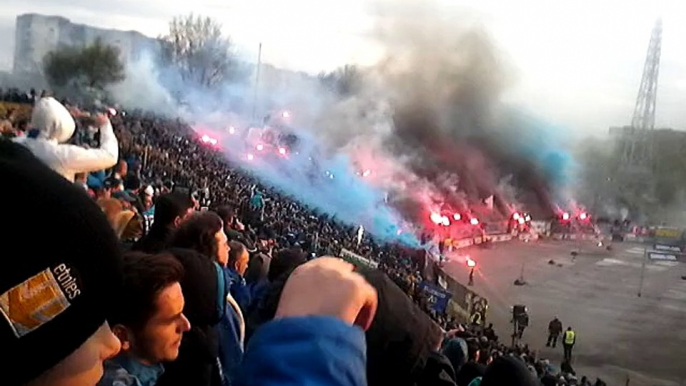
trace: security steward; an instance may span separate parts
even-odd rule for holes
[[[564,332],[563,337],[564,359],[570,361],[571,361],[572,357],[572,349],[575,343],[576,335],[575,331],[573,331],[572,327],[568,327],[566,331]]]

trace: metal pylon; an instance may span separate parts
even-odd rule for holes
[[[640,86],[633,115],[631,128],[626,135],[623,152],[623,165],[630,169],[638,168],[649,169],[652,165],[652,130],[654,130],[656,101],[660,60],[661,51],[662,21],[658,19],[652,32],[647,54]]]

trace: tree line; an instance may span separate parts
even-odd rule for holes
[[[170,22],[167,34],[157,38],[158,47],[156,58],[160,67],[170,70],[179,77],[184,86],[211,91],[228,82],[244,82],[248,80],[251,72],[239,59],[231,38],[222,34],[222,25],[213,18],[190,14],[173,18]],[[76,47],[62,47],[47,54],[43,60],[44,75],[51,88],[61,94],[91,97],[95,94],[103,95],[108,86],[123,81],[126,77],[125,63],[119,48],[109,44],[99,38],[89,45]],[[360,87],[360,71],[354,66],[347,65],[331,72],[319,74],[319,80],[324,87],[343,97],[351,95]]]
[[[161,65],[176,70],[182,79],[190,85],[211,89],[227,81],[236,80],[245,74],[240,72],[238,59],[231,39],[222,35],[221,24],[210,18],[192,15],[176,17],[169,23],[169,30],[167,34],[158,38],[158,59]],[[123,81],[125,77],[125,63],[119,48],[109,44],[98,38],[89,45],[77,47],[62,47],[47,54],[43,60],[43,68],[46,79],[52,88],[59,91],[89,90],[96,92],[103,92],[110,85]]]

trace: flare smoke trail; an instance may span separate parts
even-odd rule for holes
[[[409,0],[388,2],[380,0],[372,5],[377,20],[372,36],[385,53],[383,59],[374,67],[362,69],[360,83],[353,95],[341,97],[311,77],[301,77],[285,87],[277,78],[273,83],[266,70],[262,81],[260,109],[264,114],[288,108],[293,114],[286,126],[298,129],[299,145],[285,158],[273,155],[261,156],[250,142],[237,135],[227,135],[225,128],[231,125],[247,130],[250,120],[229,113],[193,114],[188,119],[214,128],[213,133],[222,138],[222,147],[229,158],[271,184],[311,206],[323,210],[352,225],[361,225],[376,237],[418,245],[413,226],[425,223],[429,213],[447,206],[453,210],[467,211],[482,204],[482,199],[493,195],[501,216],[508,216],[514,206],[549,214],[557,203],[566,199],[562,193],[570,180],[572,160],[564,148],[565,133],[501,103],[500,96],[512,82],[510,73],[487,34],[477,26],[456,22],[455,16],[427,1]],[[192,90],[185,96],[191,106],[216,106],[216,100]],[[247,85],[231,85],[229,95],[241,94],[249,101],[253,90]],[[240,115],[240,108],[227,102],[225,107]],[[164,73],[164,84],[174,81]],[[252,160],[247,159],[247,153],[255,153]]]
[[[541,213],[551,213],[555,202],[564,199],[556,190],[568,182],[571,159],[564,148],[565,136],[555,129],[500,104],[500,95],[511,82],[508,70],[485,32],[466,23],[456,23],[453,15],[447,15],[427,1],[375,2],[375,11],[379,16],[374,36],[385,52],[385,58],[379,65],[366,71],[361,92],[335,106],[315,126],[323,129],[331,143],[336,144],[347,138],[346,153],[363,155],[360,163],[377,168],[379,153],[396,162],[392,175],[380,184],[384,189],[393,190],[403,203],[403,215],[415,221],[425,218],[427,209],[447,204],[454,209],[465,210],[480,203],[480,199],[495,195],[501,215],[509,215],[511,202],[505,196],[501,185],[506,177],[514,184],[520,203]],[[377,154],[375,161],[364,160],[366,154]],[[370,143],[383,145],[365,150]],[[356,122],[353,117],[368,117]]]

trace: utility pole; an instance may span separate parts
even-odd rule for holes
[[[638,297],[642,297],[642,292],[644,280],[646,262],[647,258],[648,260],[647,247],[644,247],[644,251],[643,255],[641,271],[640,278],[639,286],[637,295]]]
[[[254,123],[255,119],[257,106],[258,93],[260,76],[261,66],[261,62],[262,42],[259,43],[258,54],[255,82],[254,85],[254,94],[252,110],[252,120]]]

